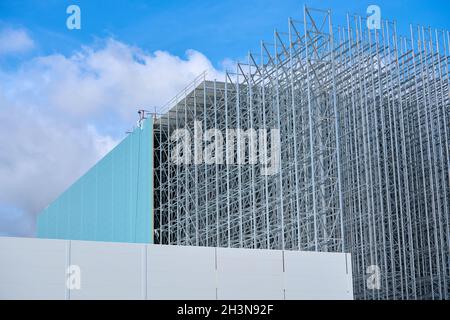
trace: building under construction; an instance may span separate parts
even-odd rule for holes
[[[333,26],[331,12],[304,8],[302,21],[289,19],[287,32],[275,31],[271,41],[261,43],[260,52],[250,53],[246,62],[238,63],[235,70],[227,72],[223,81],[207,81],[203,74],[169,103],[162,114],[154,118],[154,196],[155,242],[163,244],[324,251],[344,251],[352,253],[355,297],[362,299],[449,299],[450,251],[449,208],[450,204],[449,103],[449,32],[411,25],[409,37],[398,35],[395,23],[383,20],[379,29],[368,29],[365,18],[347,15],[347,26]],[[187,129],[192,140],[203,140],[224,152],[227,160],[179,163],[173,159],[174,148],[180,143],[176,131],[181,128]],[[281,149],[271,153],[280,166],[276,174],[260,174],[260,165],[252,161],[248,140],[256,138],[247,132],[252,129],[264,131],[269,145],[276,143]],[[236,135],[236,148],[225,150],[217,135],[203,135],[212,128],[224,133],[231,128],[240,128],[242,135]],[[380,276],[380,282],[373,287],[367,286],[366,280],[373,272]],[[191,158],[198,157],[199,150],[192,142]],[[280,131],[275,140],[270,138],[270,131],[275,127]]]
[[[142,112],[140,125],[110,153],[48,207],[38,218],[39,237],[198,246],[336,252],[351,252],[355,297],[359,299],[448,299],[450,294],[450,169],[449,32],[411,25],[408,37],[398,35],[395,22],[382,21],[378,29],[368,28],[365,18],[349,15],[345,26],[333,26],[331,11],[315,10],[304,7],[301,21],[289,19],[286,32],[276,31],[270,41],[262,42],[258,52],[249,53],[246,61],[216,81],[203,74],[198,77],[156,115]]]

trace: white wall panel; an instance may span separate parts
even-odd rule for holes
[[[71,252],[70,265],[78,265],[81,269],[81,290],[70,290],[70,299],[145,299],[145,245],[135,244],[99,242],[77,241],[71,241]]]
[[[66,299],[66,294],[65,279],[67,252],[67,241],[59,240],[36,239],[24,238],[0,238],[0,299]]]
[[[148,245],[141,244],[12,238],[0,238],[0,299],[252,299],[352,299],[351,263],[349,254],[264,250]],[[69,265],[79,266],[81,270],[81,290],[70,290],[66,288],[66,271]]]
[[[215,248],[204,247],[170,246],[148,245],[147,272],[147,281],[148,285],[147,293],[149,299],[216,299]]]
[[[294,251],[284,251],[285,280],[286,299],[352,299],[353,295],[351,279],[351,264],[348,256],[346,262],[346,254],[334,253],[302,252]]]
[[[282,251],[274,250],[261,250],[226,248],[217,248],[217,266],[218,288],[218,299],[283,299],[283,262]]]

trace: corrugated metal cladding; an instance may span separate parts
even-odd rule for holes
[[[141,128],[137,128],[109,153],[42,212],[38,218],[37,233],[40,238],[126,242],[153,243],[153,182],[152,169],[153,163],[152,118],[144,121]]]

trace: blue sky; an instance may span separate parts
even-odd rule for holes
[[[200,73],[207,70],[211,78],[223,79],[223,69],[233,61],[244,58],[248,51],[259,52],[260,39],[271,41],[274,28],[286,32],[288,16],[300,21],[304,2],[291,0],[166,1],[122,0],[0,0],[0,236],[33,236],[35,231],[35,218],[40,211],[122,139],[137,119],[136,111],[142,107],[152,110],[161,106]],[[409,23],[449,29],[450,1],[438,0],[421,1],[415,0],[366,1],[362,0],[307,0],[306,5],[316,8],[332,8],[334,24],[345,24],[345,13],[364,15],[369,4],[379,5],[383,19],[396,20],[399,32],[409,34]],[[66,8],[74,3],[81,8],[81,30],[68,30],[66,26]]]
[[[382,11],[382,17],[397,20],[400,31],[407,32],[409,23],[432,24],[433,27],[449,29],[450,2],[445,0],[381,0],[315,0],[305,1],[283,0],[225,0],[221,1],[191,0],[154,1],[134,0],[85,0],[81,1],[69,0],[18,0],[12,1],[0,0],[0,24],[26,27],[39,45],[40,54],[61,53],[68,54],[82,45],[92,43],[96,38],[111,37],[150,51],[159,50],[166,50],[178,56],[183,55],[186,49],[192,48],[203,53],[217,66],[225,58],[240,58],[249,50],[256,49],[260,40],[270,38],[274,28],[285,30],[288,16],[300,17],[303,4],[319,8],[329,8],[333,10],[335,23],[342,22],[346,12],[364,14],[368,4],[378,4]],[[65,8],[71,4],[78,4],[82,11],[82,31],[69,31],[65,26]]]

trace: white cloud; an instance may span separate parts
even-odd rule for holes
[[[0,31],[0,55],[5,54],[21,53],[28,51],[34,47],[34,41],[31,39],[26,31],[22,29],[6,28]]]
[[[32,220],[28,214],[23,210],[13,207],[4,206],[0,205],[0,236],[16,235],[17,236],[29,236],[33,234],[34,224]]]
[[[14,214],[15,219],[7,219],[8,210],[0,210],[0,225],[9,220],[10,227],[0,226],[0,234],[26,235],[29,225],[34,225],[35,215],[117,143],[117,137],[122,137],[124,131],[133,125],[137,117],[137,108],[149,108],[162,105],[203,71],[207,70],[210,78],[222,76],[204,55],[194,50],[188,50],[184,59],[163,51],[157,51],[151,54],[117,41],[110,39],[95,47],[86,47],[71,56],[55,55],[36,57],[25,62],[14,72],[0,71],[0,207],[12,208],[24,214]],[[25,216],[29,221],[24,223]]]
[[[214,68],[209,60],[202,54],[194,50],[187,50],[185,59],[163,51],[158,51],[148,54],[139,49],[114,40],[108,39],[100,49],[86,47],[81,51],[69,57],[58,55],[53,55],[35,58],[25,63],[17,73],[5,79],[11,84],[5,94],[23,100],[32,97],[34,101],[39,101],[40,107],[81,120],[103,117],[105,112],[113,113],[128,122],[135,119],[136,111],[139,107],[147,107],[160,106],[202,72],[207,70],[210,78],[222,76]]]
[[[95,128],[88,126],[77,126],[53,119],[45,115],[41,115],[33,111],[25,110],[15,107],[5,107],[1,103],[0,121],[2,125],[0,129],[0,202],[20,208],[30,212],[35,212],[44,206],[86,170],[101,156],[116,143],[112,138],[98,134]]]

